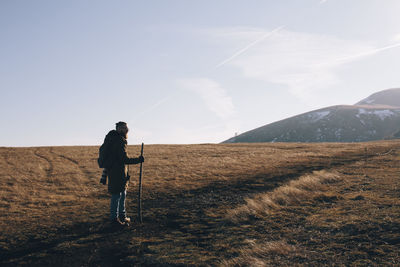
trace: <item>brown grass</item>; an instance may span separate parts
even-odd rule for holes
[[[289,258],[297,260],[300,258],[304,259],[302,252],[295,246],[289,244],[285,241],[265,241],[265,243],[257,243],[253,240],[246,240],[247,246],[249,247],[239,250],[241,257],[237,257],[229,260],[223,260],[220,265],[225,267],[230,266],[251,266],[255,267],[274,266],[283,266],[283,262]],[[295,261],[290,264],[285,266],[293,266],[297,265]]]
[[[331,184],[340,180],[340,175],[336,172],[333,173],[323,170],[321,171],[316,171],[311,174],[308,174],[300,177],[299,179],[290,181],[288,184],[278,187],[271,192],[259,194],[255,197],[246,199],[246,204],[228,212],[228,217],[236,222],[247,218],[250,216],[260,217],[261,218],[267,216],[280,209],[303,203],[314,199],[315,198],[319,198],[328,197],[322,193],[328,191],[328,187],[327,184]]]
[[[355,144],[246,144],[224,145],[157,145],[145,146],[145,155],[143,193],[144,223],[119,232],[110,232],[107,227],[109,197],[105,186],[98,183],[102,171],[96,165],[98,147],[0,148],[0,265],[58,266],[211,265],[294,265],[382,265],[399,264],[399,188],[400,158],[398,154],[400,142],[387,141]],[[128,211],[134,219],[136,212],[136,185],[138,166],[131,166],[132,183],[128,195]],[[129,146],[130,155],[139,155],[139,146]],[[234,221],[225,218],[229,210],[233,215]]]

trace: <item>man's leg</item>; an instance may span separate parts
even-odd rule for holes
[[[126,209],[125,205],[126,199],[126,191],[125,189],[122,193],[121,191],[121,197],[119,203],[119,217],[122,222],[130,222],[130,217],[129,219],[126,215]]]
[[[118,194],[113,194],[111,195],[110,210],[110,217],[111,221],[115,221],[118,217],[118,210],[121,196],[119,192]]]

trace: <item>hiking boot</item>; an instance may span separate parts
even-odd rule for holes
[[[111,221],[111,227],[114,228],[123,228],[125,225],[126,227],[125,222],[121,222],[120,219],[116,218],[112,220]]]
[[[131,219],[130,218],[125,216],[121,216],[120,218],[119,216],[119,220],[120,222],[129,224],[131,221]]]

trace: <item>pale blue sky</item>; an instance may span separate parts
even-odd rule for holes
[[[0,113],[0,146],[85,145],[98,145],[118,120],[126,121],[132,130],[128,143],[217,143],[248,130],[301,113],[331,105],[342,104],[353,104],[377,91],[400,86],[400,0],[262,0],[176,1],[172,0],[146,1],[103,1],[95,0],[57,1],[1,0],[0,5]]]

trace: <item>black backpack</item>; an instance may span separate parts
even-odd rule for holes
[[[105,140],[103,144],[101,145],[99,149],[99,153],[98,162],[99,168],[110,168],[112,164],[110,156],[111,148],[111,143],[109,140]]]

